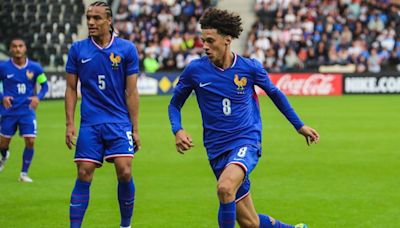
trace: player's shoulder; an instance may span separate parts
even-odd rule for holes
[[[235,55],[237,56],[237,60],[236,60],[238,65],[241,65],[245,67],[253,69],[258,69],[256,68],[262,67],[261,63],[257,60],[253,58],[244,57],[240,55]]]
[[[114,36],[114,41],[112,42],[114,42],[118,45],[120,46],[121,45],[124,47],[135,47],[134,43],[132,41],[121,38],[117,36]]]
[[[202,56],[204,57],[201,57],[197,59],[192,60],[186,67],[188,70],[188,68],[191,69],[195,69],[202,68],[202,69],[208,65],[210,65],[209,62],[208,57],[206,56]]]
[[[30,59],[29,58],[27,67],[29,68],[33,68],[33,70],[39,71],[43,71],[43,69],[40,63],[36,61]]]
[[[83,47],[89,45],[90,45],[91,40],[90,39],[89,37],[81,40],[74,41],[71,45],[71,48],[77,48],[78,50]]]

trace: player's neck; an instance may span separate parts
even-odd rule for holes
[[[92,37],[94,42],[99,46],[103,48],[108,46],[112,39],[112,37],[111,33],[106,33],[105,35],[101,36],[94,36]]]
[[[218,62],[213,63],[218,67],[224,69],[230,68],[232,66],[234,58],[234,54],[229,50],[231,49],[227,49],[227,50],[222,57],[222,59]]]
[[[26,57],[12,57],[12,62],[16,65],[20,67],[26,66],[25,65],[27,60]]]

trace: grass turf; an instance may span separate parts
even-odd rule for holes
[[[400,107],[399,96],[360,96],[335,97],[290,97],[291,103],[305,122],[319,131],[322,140],[319,144],[307,147],[304,140],[284,118],[267,98],[260,98],[263,122],[263,156],[251,176],[252,184],[252,194],[257,210],[289,223],[305,222],[312,228],[345,227],[394,227],[400,213],[399,175],[400,159]],[[183,110],[183,121],[185,129],[193,136],[196,147],[183,156],[175,152],[174,138],[170,131],[167,113],[168,96],[141,97],[140,118],[140,129],[142,148],[133,161],[133,172],[136,188],[136,197],[133,227],[217,227],[217,211],[216,182],[209,167],[202,141],[202,129],[199,111],[194,97],[189,98]],[[73,153],[66,148],[64,141],[65,126],[63,101],[46,101],[41,103],[38,112],[39,134],[36,143],[35,156],[29,173],[35,183],[29,184],[17,182],[22,159],[23,139],[14,136],[10,147],[11,156],[4,171],[0,175],[0,227],[68,227],[69,199],[76,175],[75,165],[72,161]],[[112,165],[106,163],[101,169],[97,169],[91,188],[91,196],[83,227],[119,227],[115,172]]]

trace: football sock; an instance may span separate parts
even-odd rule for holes
[[[26,173],[27,173],[31,163],[34,153],[34,149],[30,149],[25,147],[23,154],[22,168],[21,172]]]
[[[123,227],[129,227],[131,223],[131,219],[132,217],[134,206],[135,192],[135,188],[134,183],[132,177],[129,182],[125,182],[119,181],[118,184],[118,198],[120,210],[121,218],[121,222],[120,226]]]
[[[219,227],[222,228],[233,228],[235,227],[236,215],[236,202],[234,201],[227,203],[220,203],[220,205],[218,215],[218,219]]]
[[[6,157],[7,152],[8,148],[5,149],[1,148],[0,149],[0,153],[2,157],[0,158],[2,159]]]
[[[88,206],[89,200],[89,195],[90,191],[89,190],[91,184],[92,183],[88,182],[81,181],[77,179],[73,190],[71,195],[70,206],[70,228],[80,228],[86,210]]]
[[[272,221],[271,223],[269,216],[265,215],[259,214],[260,226],[258,227],[263,228],[295,228],[294,226],[285,224],[281,222],[280,221],[275,219],[275,225],[272,225]]]

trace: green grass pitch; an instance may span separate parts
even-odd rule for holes
[[[307,147],[305,141],[284,118],[267,98],[260,97],[263,123],[263,156],[251,176],[253,197],[257,210],[261,213],[266,213],[288,223],[306,222],[311,228],[347,227],[396,227],[399,221],[400,209],[400,96],[344,96],[340,97],[289,97],[290,101],[298,113],[307,124],[317,129],[322,136],[319,144]],[[146,97],[141,97],[140,118],[140,128],[142,148],[133,161],[133,173],[136,186],[136,197],[133,227],[148,228],[217,227],[217,211],[216,182],[209,167],[202,141],[202,129],[199,111],[194,97],[189,98],[183,110],[183,121],[185,129],[193,136],[196,147],[183,156],[175,151],[174,138],[171,133],[167,114],[168,96]],[[35,227],[39,228],[68,227],[69,199],[76,175],[72,152],[66,148],[64,141],[65,125],[63,101],[45,101],[40,104],[38,112],[39,134],[36,143],[35,156],[29,173],[35,183],[29,184],[17,182],[21,164],[23,144],[22,138],[14,137],[11,144],[11,156],[4,171],[0,175],[0,228]],[[116,192],[116,180],[114,167],[106,163],[101,169],[97,169],[91,188],[91,196],[83,227],[119,227],[119,216]]]

